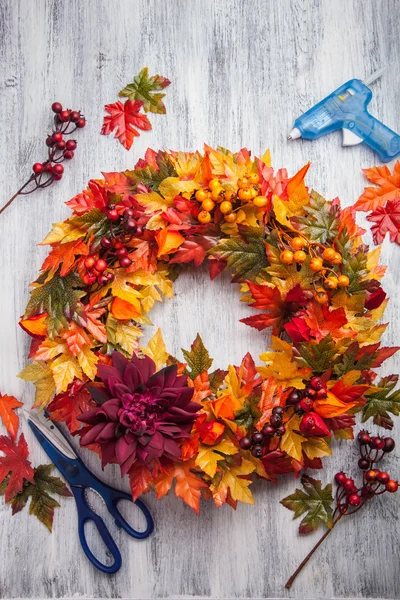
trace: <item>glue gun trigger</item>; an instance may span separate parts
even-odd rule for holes
[[[357,145],[365,141],[350,130],[346,128],[342,128],[343,137],[342,142],[342,146],[352,146]]]

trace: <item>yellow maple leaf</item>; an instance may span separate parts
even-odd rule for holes
[[[136,194],[135,198],[141,206],[145,208],[145,214],[151,214],[157,211],[164,211],[173,205],[173,198],[165,198],[156,192],[153,191],[148,193]]]
[[[345,289],[341,289],[335,293],[332,297],[331,303],[333,308],[337,308],[344,307],[348,320],[357,313],[363,312],[366,298],[366,292],[361,292],[356,294],[348,295]]]
[[[169,356],[169,354],[166,349],[165,343],[163,339],[161,330],[159,327],[156,332],[152,338],[151,338],[146,347],[141,347],[142,351],[153,360],[156,365],[157,371],[164,366]]]
[[[260,159],[267,167],[271,167],[271,156],[270,149],[267,149],[263,155]]]
[[[233,455],[238,453],[238,449],[231,440],[226,439],[214,446],[208,446],[200,444],[199,450],[194,463],[211,478],[216,474],[218,461],[221,461],[225,459],[225,455]]]
[[[27,382],[32,382],[46,377],[50,375],[51,371],[49,367],[46,362],[34,360],[26,365],[25,368],[16,376]]]
[[[196,181],[192,180],[182,180],[178,177],[168,177],[163,180],[159,186],[160,194],[166,198],[173,200],[176,195],[185,195],[190,196],[194,190],[198,189],[199,185]]]
[[[298,432],[300,423],[300,419],[298,415],[294,414],[286,424],[286,432],[282,437],[280,443],[280,449],[285,452],[291,457],[298,461],[302,461],[302,443],[306,441],[306,438],[299,433]]]
[[[133,353],[138,351],[139,347],[139,343],[138,338],[142,336],[143,334],[141,329],[130,321],[120,321],[116,319],[109,313],[107,319],[106,326],[109,339],[112,344],[117,344],[127,355],[130,359],[132,357]]]
[[[88,345],[84,345],[78,354],[77,357],[79,364],[83,371],[90,380],[94,380],[97,373],[97,368],[96,366],[99,359],[96,355],[90,348]]]
[[[77,359],[73,358],[72,355],[63,354],[57,358],[49,365],[53,375],[57,394],[66,390],[68,386],[75,378],[82,379],[83,376],[81,367]]]
[[[305,385],[302,379],[308,379],[311,374],[311,369],[307,367],[299,368],[293,357],[292,346],[283,340],[273,335],[271,345],[273,351],[268,351],[261,354],[260,359],[267,364],[263,367],[257,367],[257,370],[264,379],[271,377],[282,383],[282,388],[295,387],[298,389],[304,389]]]
[[[67,221],[62,222],[54,223],[52,229],[43,241],[38,245],[50,245],[58,243],[62,243],[61,244],[76,240],[86,235],[86,231]]]
[[[200,152],[197,151],[193,153],[181,152],[177,152],[175,155],[170,157],[171,162],[172,162],[177,173],[180,178],[191,179],[195,179],[201,171],[201,167],[203,159],[203,157]]]
[[[41,360],[46,361],[54,358],[63,353],[67,351],[67,346],[65,342],[61,342],[47,338],[40,344],[32,357],[36,360]]]
[[[55,384],[52,371],[45,361],[37,361],[35,360],[28,364],[17,376],[27,382],[34,382],[35,387],[36,387],[34,407],[41,409],[45,408],[48,405],[52,398],[55,390]]]
[[[380,280],[385,273],[387,267],[383,265],[379,265],[379,261],[381,252],[381,246],[379,246],[374,249],[368,252],[367,257],[367,266],[368,274],[367,279],[373,279]]]
[[[155,213],[149,220],[146,225],[146,229],[150,231],[155,230],[164,229],[168,224],[168,222],[164,219],[160,213]]]
[[[331,450],[325,438],[313,436],[308,438],[302,445],[302,449],[309,459],[320,458],[331,455]]]
[[[232,499],[248,504],[254,504],[254,499],[249,488],[252,482],[251,479],[243,477],[255,472],[255,465],[250,461],[242,457],[242,463],[238,466],[230,466],[223,469],[223,475],[218,485],[216,486],[211,485],[210,489],[213,494],[213,498],[216,505],[221,506],[226,500],[229,489]]]

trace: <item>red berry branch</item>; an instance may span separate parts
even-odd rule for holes
[[[86,122],[84,116],[78,111],[73,111],[69,109],[64,110],[62,106],[59,102],[52,103],[52,110],[55,114],[54,119],[54,128],[51,134],[47,136],[46,143],[48,150],[48,157],[43,163],[37,162],[32,167],[32,173],[28,180],[22,186],[0,210],[0,215],[14,201],[17,196],[30,194],[39,189],[45,188],[62,178],[64,171],[64,166],[60,163],[73,158],[75,150],[77,146],[77,142],[73,139],[65,140],[64,136],[73,134],[77,129],[85,127]]]
[[[329,528],[312,549],[286,583],[285,588],[290,589],[296,577],[342,517],[351,515],[357,512],[371,499],[386,492],[395,493],[398,489],[398,482],[390,478],[389,474],[374,467],[375,464],[380,462],[386,453],[393,451],[395,443],[392,437],[371,436],[367,431],[363,430],[358,435],[358,440],[360,447],[360,457],[358,461],[358,466],[363,472],[362,484],[358,488],[354,480],[342,471],[335,475],[337,487],[334,503],[335,507],[333,513],[324,519],[321,514],[317,517],[322,521],[328,524]],[[330,495],[331,485],[322,490],[320,482],[304,475],[302,481],[306,490],[313,498],[315,510],[316,494],[320,497],[321,508],[329,514],[329,505],[332,500]],[[297,490],[295,494],[286,498],[282,502],[287,508],[298,511],[296,516],[304,513],[307,508],[307,496],[301,491]],[[314,530],[318,527],[314,523],[312,528],[304,529],[304,534]],[[299,499],[303,504],[303,510],[299,510]]]

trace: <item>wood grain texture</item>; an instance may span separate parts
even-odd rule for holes
[[[339,195],[346,206],[355,201],[364,185],[361,169],[379,161],[365,145],[342,149],[338,133],[313,142],[285,141],[294,118],[352,76],[363,76],[386,64],[389,72],[375,84],[371,112],[399,132],[400,79],[400,14],[395,0],[74,0],[0,0],[0,39],[1,201],[6,201],[30,173],[31,164],[44,157],[44,135],[49,124],[49,108],[54,99],[85,112],[89,124],[80,136],[75,160],[67,166],[64,180],[42,193],[19,199],[0,219],[1,330],[0,390],[32,404],[32,388],[14,377],[26,362],[28,338],[15,324],[26,306],[29,282],[34,279],[48,249],[37,247],[52,223],[68,217],[64,203],[102,172],[132,167],[147,147],[195,151],[205,142],[235,149],[246,146],[258,154],[270,146],[275,167],[286,166],[292,174],[310,159],[312,163],[307,182],[329,198]],[[294,481],[286,478],[279,487],[256,484],[256,506],[240,506],[235,514],[228,506],[218,510],[210,503],[204,503],[199,519],[173,495],[160,502],[149,496],[148,502],[157,522],[153,538],[140,544],[115,531],[125,563],[115,578],[100,574],[86,561],[78,543],[74,500],[66,501],[56,515],[54,533],[50,536],[42,525],[24,512],[11,519],[9,508],[0,503],[0,598],[376,598],[400,597],[398,499],[394,496],[374,502],[357,516],[339,525],[289,592],[283,589],[284,582],[316,540],[316,536],[299,539],[290,513],[277,502],[294,488]],[[175,354],[188,347],[199,330],[219,368],[239,361],[249,348],[256,357],[265,347],[267,339],[237,321],[251,312],[239,302],[236,288],[224,277],[211,284],[204,270],[188,271],[177,281],[175,298],[153,312],[154,323],[162,327],[170,351]],[[173,80],[167,96],[167,115],[153,117],[153,132],[143,134],[129,154],[114,140],[99,135],[104,104],[116,100],[116,93],[144,66]],[[384,340],[388,345],[398,342],[400,307],[399,248],[386,241],[383,248],[383,262],[391,266],[383,284],[391,297],[388,313],[390,321]],[[356,449],[346,442],[335,442],[335,457],[327,461],[322,477],[327,482],[338,468],[354,468]],[[35,464],[48,460],[24,426]],[[399,356],[383,368],[384,374],[399,371]],[[390,460],[390,470],[400,476],[398,452]],[[95,472],[101,472],[96,456],[84,455]],[[119,482],[111,468],[104,473],[109,481]]]

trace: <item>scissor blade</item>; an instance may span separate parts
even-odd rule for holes
[[[29,424],[30,421],[52,445],[62,454],[66,457],[72,460],[76,460],[77,456],[73,449],[66,441],[62,434],[55,425],[51,425],[45,418],[34,414],[24,410],[24,414]]]

